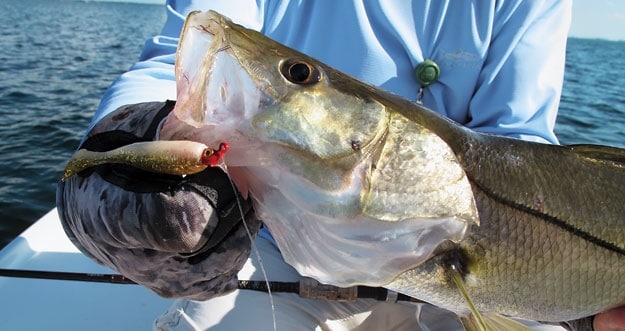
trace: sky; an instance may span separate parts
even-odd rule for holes
[[[597,38],[613,40],[625,40],[625,0],[573,0],[573,15],[571,27],[569,35],[574,37],[587,38]]]
[[[569,36],[584,38],[596,38],[614,40],[625,40],[625,0],[573,0],[573,17]],[[164,4],[166,0],[108,0],[111,1],[117,1],[147,3],[160,4]]]

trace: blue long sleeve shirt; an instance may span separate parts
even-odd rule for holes
[[[146,42],[138,62],[112,84],[103,97],[91,125],[120,106],[141,102],[176,100],[174,68],[175,55],[180,33],[186,16],[192,10],[215,10],[244,26],[257,30],[274,39],[364,81],[415,101],[421,86],[414,76],[414,68],[426,59],[434,60],[440,67],[440,79],[424,89],[421,100],[425,106],[447,116],[457,122],[478,131],[547,143],[558,143],[553,131],[563,82],[566,40],[571,18],[571,0],[484,0],[464,1],[442,0],[391,1],[383,0],[314,0],[255,0],[167,0],[167,19],[161,33]],[[260,235],[273,241],[265,227]]]
[[[320,60],[359,79],[415,101],[420,85],[414,77],[414,68],[425,59],[431,59],[439,65],[441,72],[438,81],[424,89],[422,100],[424,105],[474,130],[541,142],[558,143],[553,131],[563,80],[566,40],[571,18],[571,1],[551,0],[480,0],[468,1],[434,0],[403,1],[361,0],[276,1],[272,0],[167,0],[167,19],[161,34],[147,41],[138,62],[110,86],[103,98],[92,124],[119,106],[140,102],[176,99],[176,94],[173,63],[179,36],[186,15],[193,10],[216,10],[238,23],[261,32],[274,39]]]

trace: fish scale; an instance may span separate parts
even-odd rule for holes
[[[457,166],[457,162],[449,146],[433,134],[428,134],[427,129],[405,119],[397,114],[393,114],[389,123],[389,129],[384,140],[381,155],[375,160],[370,178],[369,188],[364,199],[363,213],[384,221],[399,221],[409,218],[427,215],[465,215],[469,219],[475,215],[475,207],[464,172]],[[407,182],[412,185],[401,185]],[[393,168],[393,172],[385,171]]]

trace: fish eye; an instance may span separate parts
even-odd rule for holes
[[[282,75],[289,81],[295,84],[302,85],[308,85],[316,83],[320,81],[321,77],[319,70],[315,66],[298,59],[291,59],[282,63],[281,70]]]

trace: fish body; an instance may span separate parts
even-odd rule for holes
[[[410,292],[426,292],[429,301],[456,311],[462,310],[457,290],[439,275],[445,272],[445,259],[459,260],[466,270],[464,276],[466,287],[480,311],[491,311],[543,321],[558,321],[571,320],[590,315],[624,303],[625,286],[623,205],[615,198],[621,195],[624,174],[622,164],[608,159],[621,157],[623,150],[590,146],[567,147],[537,144],[491,136],[481,136],[481,143],[469,143],[472,147],[461,152],[463,163],[472,184],[481,222],[470,230],[467,239],[458,245],[441,250],[437,256],[398,278],[388,286]],[[604,150],[601,156],[592,151]]]
[[[197,141],[212,146],[223,140],[230,142],[230,150],[224,161],[238,189],[251,195],[257,213],[269,227],[287,261],[301,273],[338,286],[365,285],[384,286],[466,316],[470,311],[452,274],[456,272],[477,310],[542,321],[562,321],[584,317],[625,303],[625,205],[619,201],[625,190],[624,150],[597,146],[554,146],[477,133],[419,105],[363,83],[298,52],[232,22],[215,12],[191,13],[184,26],[176,66],[178,97],[176,108],[161,128],[160,139]]]

